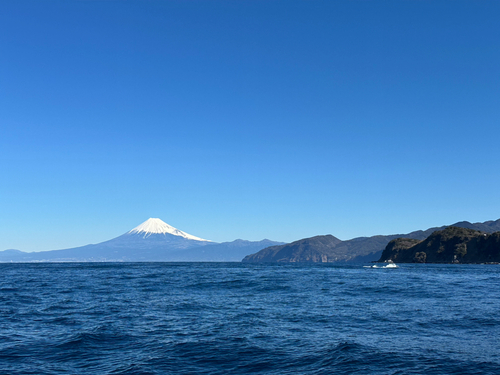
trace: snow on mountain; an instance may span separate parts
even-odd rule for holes
[[[171,226],[158,218],[150,218],[144,222],[130,231],[129,230],[128,234],[142,234],[144,239],[154,234],[169,234],[181,237],[192,240],[201,241],[212,242],[209,240],[203,239],[189,234],[177,229],[177,228]]]

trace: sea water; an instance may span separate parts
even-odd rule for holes
[[[0,374],[500,374],[500,265],[405,265],[392,269],[365,268],[361,265],[310,264],[172,263],[47,263],[43,264],[0,264]]]

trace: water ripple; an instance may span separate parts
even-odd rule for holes
[[[260,265],[229,263],[197,263],[61,264],[0,264],[0,373],[15,374],[327,374],[500,374],[500,320],[497,315],[500,308],[500,270],[499,266],[404,265],[394,270],[365,269],[356,265]]]

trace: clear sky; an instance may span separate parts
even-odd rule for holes
[[[330,1],[261,0],[119,1],[32,1],[5,0],[0,2],[0,250],[11,248],[27,251],[59,249],[100,242],[120,235],[153,216],[191,234],[219,242],[237,239],[291,241],[320,234],[332,234],[342,239],[379,234],[403,233],[466,220],[474,222],[500,219],[500,1]]]

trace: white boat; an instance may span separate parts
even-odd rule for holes
[[[388,264],[383,266],[382,268],[398,268],[398,266],[394,263],[388,263]]]

